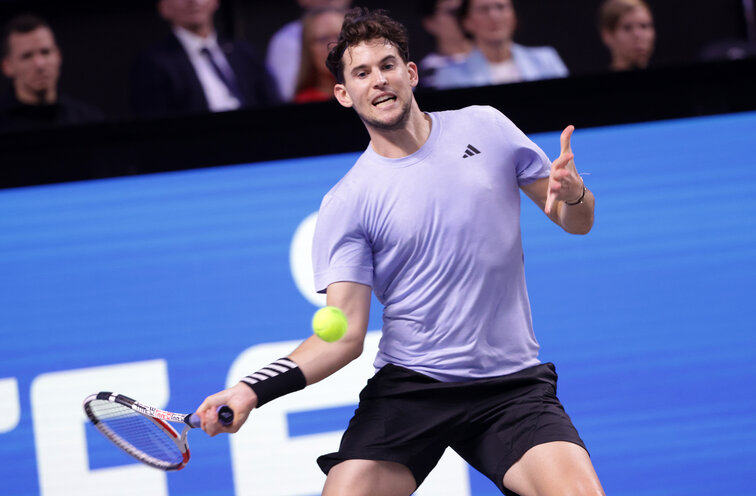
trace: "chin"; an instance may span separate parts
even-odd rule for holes
[[[376,128],[390,131],[402,128],[408,119],[409,115],[408,111],[403,111],[395,116],[381,119],[377,118],[369,119],[362,119],[367,123]]]

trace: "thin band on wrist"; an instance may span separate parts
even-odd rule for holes
[[[583,183],[581,195],[580,196],[576,201],[572,202],[565,202],[566,205],[572,206],[577,205],[583,203],[583,202],[586,192],[587,189],[584,183]]]

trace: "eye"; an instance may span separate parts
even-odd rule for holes
[[[388,63],[384,65],[383,69],[386,70],[392,70],[395,66],[396,65],[392,63]]]

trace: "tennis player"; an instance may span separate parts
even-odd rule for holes
[[[449,446],[494,482],[504,494],[537,495],[604,494],[583,442],[556,395],[557,377],[553,363],[540,363],[525,284],[520,227],[520,188],[566,232],[581,234],[591,231],[595,199],[576,171],[570,145],[571,125],[561,135],[561,155],[553,162],[507,118],[494,108],[481,106],[434,113],[422,113],[412,93],[419,80],[417,66],[409,61],[407,30],[383,12],[357,8],[350,11],[326,63],[338,81],[333,92],[341,105],[355,109],[370,134],[370,144],[353,167],[322,200],[314,238],[313,257],[316,287],[327,294],[327,304],[341,308],[348,318],[348,331],[341,340],[330,344],[313,335],[287,356],[242,379],[237,385],[207,398],[198,409],[206,433],[237,432],[253,408],[328,377],[361,354],[367,329],[371,289],[384,306],[382,337],[375,363],[377,373],[368,381],[337,452],[321,456],[317,461],[327,476],[323,495],[398,496],[414,493]],[[237,413],[231,428],[218,424],[215,409],[225,403]]]

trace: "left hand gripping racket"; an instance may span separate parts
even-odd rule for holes
[[[187,414],[173,413],[142,404],[135,400],[123,395],[109,392],[102,392],[88,396],[84,401],[83,407],[88,417],[98,430],[117,446],[141,462],[153,467],[166,471],[182,469],[189,461],[190,455],[187,439],[187,432],[191,429],[200,427],[200,418],[195,414]],[[224,425],[230,425],[233,420],[233,411],[227,406],[223,406],[218,409],[219,421]],[[182,423],[186,424],[180,435],[168,422]]]

